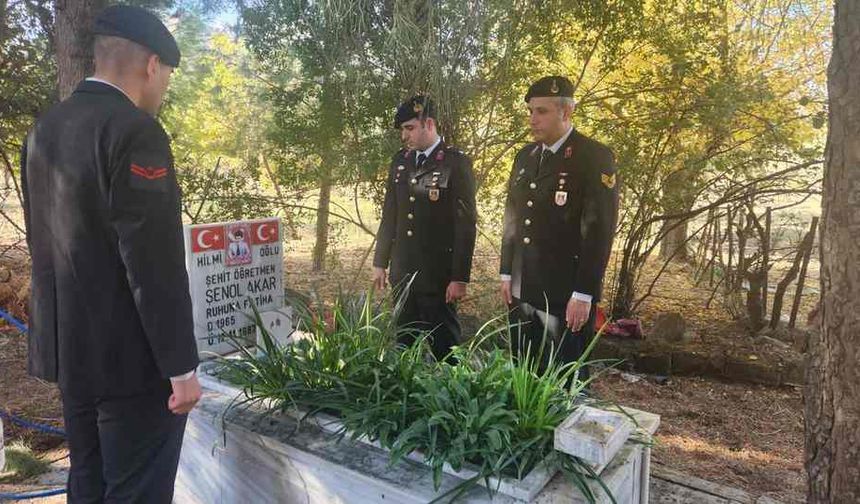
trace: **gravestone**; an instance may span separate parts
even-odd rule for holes
[[[282,226],[279,218],[265,219],[185,226],[186,263],[194,317],[194,330],[200,352],[228,353],[234,349],[229,340],[233,338],[255,344],[256,332],[252,309],[252,304],[262,313],[281,309],[284,304]]]

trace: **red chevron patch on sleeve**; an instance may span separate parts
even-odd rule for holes
[[[167,169],[162,167],[142,167],[132,162],[130,170],[133,175],[149,180],[155,180],[163,178],[167,176]]]

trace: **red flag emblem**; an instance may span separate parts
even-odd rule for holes
[[[275,242],[279,241],[279,224],[278,220],[269,220],[251,224],[251,243],[256,245]]]
[[[192,228],[191,233],[192,251],[195,253],[213,250],[219,250],[224,249],[225,245],[224,236],[224,226],[207,226]]]

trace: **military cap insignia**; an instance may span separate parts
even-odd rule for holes
[[[612,189],[616,186],[616,178],[615,174],[605,174],[601,173],[601,181],[607,188]]]
[[[440,196],[440,190],[437,188],[430,188],[428,192],[429,200],[433,202],[435,202],[439,200]]]
[[[413,106],[413,111],[416,113],[420,113],[424,110],[424,106],[423,104],[419,102],[415,102]]]
[[[558,206],[563,206],[566,204],[568,195],[567,191],[556,191],[555,196],[555,204]]]
[[[550,90],[551,93],[556,94],[559,92],[559,88],[556,80],[554,79],[553,78]]]
[[[567,159],[571,158],[572,154],[573,151],[571,146],[568,146],[565,150],[564,154],[564,158]]]

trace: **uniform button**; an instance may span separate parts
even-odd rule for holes
[[[408,230],[407,232],[407,236],[409,237],[413,236],[413,234],[412,230]]]
[[[410,202],[415,202],[415,198],[414,196],[410,196],[409,199]]]
[[[531,241],[529,237],[524,237],[523,239],[523,243],[526,244],[530,244]]]
[[[532,182],[529,187],[532,189],[536,189],[537,186],[536,183]]]
[[[525,219],[525,224],[526,226],[530,226],[531,224],[531,220],[529,219]]]
[[[408,213],[407,216],[408,219],[411,220],[415,217],[414,216],[412,213]]]
[[[411,178],[411,183],[413,184],[417,184],[417,180],[418,179],[414,178],[412,180]]]
[[[527,206],[529,207],[533,207],[533,201],[529,200],[528,202],[527,200]]]

